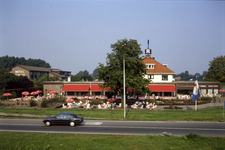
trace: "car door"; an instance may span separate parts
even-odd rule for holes
[[[63,120],[64,116],[63,114],[58,114],[60,115],[57,115],[53,121],[52,120],[53,124],[59,125],[63,124]]]
[[[65,114],[63,120],[63,124],[64,124],[68,125],[71,121],[71,115],[67,114]]]

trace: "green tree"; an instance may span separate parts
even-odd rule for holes
[[[120,91],[122,99],[122,103],[124,106],[123,101],[123,94],[124,96],[123,89],[123,55],[125,58],[125,89],[132,89],[139,91],[141,94],[150,93],[150,89],[146,87],[150,82],[149,80],[144,78],[144,74],[146,74],[146,67],[144,63],[142,62],[143,58],[139,56],[143,53],[142,52],[140,46],[137,42],[136,40],[132,40],[122,39],[123,40],[118,40],[117,43],[111,45],[112,51],[112,53],[108,53],[107,55],[106,62],[106,66],[103,65],[105,64],[99,63],[98,70],[99,73],[97,78],[100,80],[104,80],[105,81],[103,85],[99,85],[102,87],[112,89],[110,90],[114,92],[118,92]]]
[[[204,76],[205,77],[207,81],[215,81],[223,83],[225,83],[225,56],[221,56],[223,55],[220,56],[215,58],[211,61],[210,62],[208,70]]]
[[[96,78],[98,74],[98,69],[97,68],[93,71],[92,76],[92,77]]]
[[[59,77],[57,76],[49,77],[49,75],[43,75],[39,77],[37,81],[36,79],[34,83],[35,83],[35,86],[43,86],[43,82],[46,81],[60,81]]]
[[[89,72],[86,70],[84,70],[83,73],[83,75],[89,75]]]
[[[89,76],[89,72],[86,70],[82,71],[79,71],[76,75],[72,76],[71,81],[83,81],[81,80],[88,81],[86,80],[90,81],[93,81],[93,78],[90,74]]]
[[[0,88],[1,90],[4,89],[22,88],[33,87],[34,85],[35,84],[26,77],[22,76],[17,76],[11,73],[6,69],[2,68],[4,69],[0,69]]]
[[[32,59],[30,58],[27,60],[23,57],[20,58],[12,56],[13,57],[9,57],[7,54],[6,56],[0,57],[0,68],[3,68],[8,69],[13,67],[17,65],[26,65],[31,66],[42,67],[49,68],[51,67],[49,63],[47,63],[43,60],[39,59]]]

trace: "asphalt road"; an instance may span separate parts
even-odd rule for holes
[[[51,133],[59,133],[82,134],[97,134],[132,135],[157,135],[161,134],[161,135],[165,132],[170,133],[175,136],[183,136],[188,134],[193,133],[205,136],[225,136],[225,122],[209,122],[175,121],[113,121],[91,120],[85,120],[82,124],[75,127],[65,126],[55,126],[47,127],[43,124],[41,119],[6,119],[0,118],[0,131],[18,132]]]

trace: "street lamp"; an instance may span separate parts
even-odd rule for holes
[[[124,101],[124,118],[126,118],[126,99],[125,101],[126,95],[126,94],[125,90],[126,92],[125,87],[125,58],[124,45],[122,45],[123,49],[123,85],[124,95],[124,99],[123,97]]]

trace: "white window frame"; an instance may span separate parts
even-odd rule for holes
[[[148,74],[148,79],[154,79],[154,75],[150,74]]]
[[[149,69],[155,69],[155,64],[146,64],[146,68]]]

